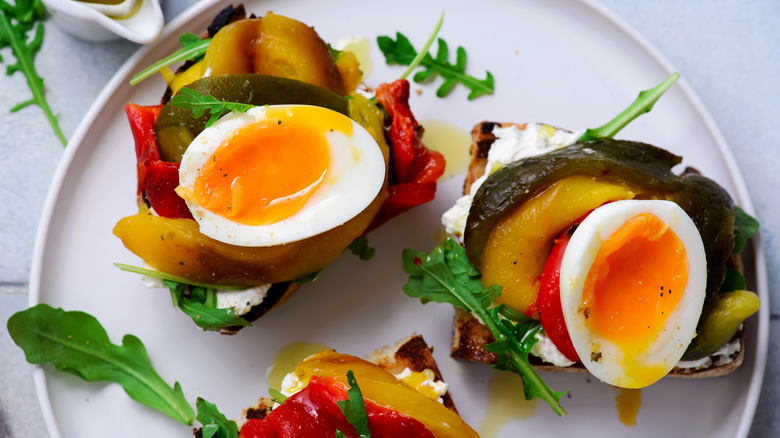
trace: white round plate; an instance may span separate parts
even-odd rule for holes
[[[453,308],[439,304],[423,305],[400,290],[406,279],[400,263],[403,248],[430,249],[442,239],[438,217],[460,196],[462,174],[441,183],[436,200],[400,217],[368,236],[378,254],[368,263],[346,253],[282,306],[233,337],[200,331],[183,313],[173,309],[167,291],[145,289],[137,276],[118,270],[112,263],[141,263],[110,232],[119,219],[135,212],[136,171],[133,143],[123,110],[125,103],[152,104],[158,102],[165,86],[159,75],[131,88],[127,82],[135,72],[177,50],[181,32],[201,33],[225,2],[200,2],[170,24],[158,42],[141,50],[120,69],[96,101],[70,142],[49,194],[37,240],[30,282],[31,304],[39,302],[95,315],[103,324],[115,344],[128,332],[137,335],[145,344],[154,366],[168,383],[179,382],[192,405],[199,396],[217,404],[230,419],[267,393],[266,370],[278,351],[293,341],[321,342],[348,354],[363,355],[417,331],[430,342],[464,420],[480,431],[486,412],[497,414],[487,387],[498,373],[486,366],[459,362],[448,358]],[[481,79],[488,68],[495,77],[495,95],[466,101],[467,90],[460,85],[444,100],[434,96],[438,82],[413,86],[411,105],[418,119],[445,119],[467,132],[478,121],[539,121],[572,129],[600,126],[629,104],[639,91],[659,83],[673,71],[672,66],[638,34],[599,5],[586,1],[472,1],[371,3],[349,0],[333,2],[247,1],[247,10],[261,16],[268,10],[304,21],[330,43],[349,34],[374,38],[402,31],[419,49],[443,10],[446,14],[440,36],[449,43],[452,55],[459,44],[468,50],[468,72]],[[764,256],[757,241],[749,278],[764,303],[759,315],[750,319],[745,364],[731,376],[707,380],[663,380],[642,392],[642,404],[633,429],[618,421],[615,398],[619,391],[584,375],[544,373],[543,377],[553,389],[569,391],[562,401],[570,416],[559,419],[545,404],[524,401],[517,392],[515,413],[489,422],[501,436],[571,436],[745,436],[749,430],[763,375],[768,333],[768,303]],[[192,429],[131,400],[117,384],[88,383],[44,365],[37,372],[38,389],[50,433],[67,437],[124,436],[189,436]],[[652,112],[635,121],[617,137],[646,141],[684,156],[684,164],[693,165],[724,186],[748,212],[753,208],[729,148],[684,78],[665,94]],[[365,82],[375,85],[398,78],[404,67],[386,66],[376,46],[372,53],[374,69]]]

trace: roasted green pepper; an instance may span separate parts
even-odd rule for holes
[[[647,144],[609,139],[602,139],[582,144],[576,144],[562,149],[509,164],[492,174],[479,189],[472,203],[464,235],[464,240],[468,259],[476,266],[481,266],[484,248],[491,231],[502,218],[523,202],[558,181],[568,176],[577,175],[595,176],[622,181],[649,191],[672,193],[683,188],[680,179],[671,172],[671,168],[680,162],[681,158],[667,151]]]
[[[703,358],[713,354],[722,346],[731,340],[742,323],[750,316],[758,310],[760,303],[757,295],[751,291],[738,290],[731,292],[720,294],[709,299],[710,305],[710,311],[702,316],[697,327],[697,335],[692,341],[682,358],[684,360],[694,360]]]
[[[680,206],[691,218],[696,225],[704,244],[707,261],[707,297],[716,293],[723,282],[725,270],[725,264],[731,253],[734,246],[734,231],[735,209],[733,202],[730,196],[720,185],[708,178],[697,174],[687,174],[682,177],[683,188],[675,193],[672,200]]]
[[[731,339],[741,323],[758,309],[758,298],[753,292],[738,291],[719,294],[719,290],[723,284],[727,262],[734,247],[734,231],[736,211],[730,195],[716,182],[695,173],[682,176],[683,188],[674,194],[673,201],[680,205],[696,224],[704,244],[707,261],[707,276],[706,297],[702,314],[697,327],[697,335],[692,341],[684,355],[682,360],[694,360],[709,356]]]
[[[313,85],[292,79],[256,74],[238,74],[206,77],[186,86],[204,95],[209,93],[219,100],[257,105],[298,104],[320,106],[348,115],[347,99],[332,92]],[[162,109],[155,126],[161,160],[179,163],[184,152],[193,139],[203,130],[210,115],[207,114],[199,118],[193,118],[192,110],[174,107],[168,102]]]

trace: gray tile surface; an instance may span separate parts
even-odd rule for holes
[[[754,201],[762,227],[761,236],[767,255],[772,318],[769,361],[764,387],[750,437],[780,436],[780,375],[774,365],[780,361],[780,341],[777,336],[780,325],[780,254],[778,238],[780,211],[776,190],[780,185],[780,149],[774,130],[780,115],[780,2],[773,0],[742,1],[736,0],[693,1],[687,0],[659,0],[651,2],[638,2],[627,0],[601,0],[604,4],[634,27],[667,56],[690,83],[711,113],[733,150]],[[5,322],[11,314],[26,307],[28,278],[35,232],[49,182],[62,152],[62,148],[49,128],[40,110],[33,106],[14,114],[7,112],[13,105],[28,98],[29,93],[22,75],[0,76],[0,197],[3,201],[0,219],[0,321]],[[48,21],[44,46],[35,62],[46,82],[48,99],[53,109],[61,114],[60,123],[66,137],[71,135],[93,100],[114,72],[139,46],[127,42],[87,43],[61,32],[54,22]],[[26,364],[22,353],[11,341],[3,323],[0,332],[0,437],[46,436],[32,381],[32,367]],[[195,0],[164,0],[163,6],[167,22]],[[4,49],[0,54],[9,59],[10,55]]]

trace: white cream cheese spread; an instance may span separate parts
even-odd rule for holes
[[[485,172],[482,176],[473,183],[468,194],[460,198],[442,217],[442,223],[448,233],[462,239],[473,198],[479,188],[491,174],[510,163],[556,150],[573,144],[582,136],[583,130],[573,133],[547,125],[535,123],[528,123],[525,129],[520,129],[515,126],[503,127],[495,126],[492,131],[496,138],[489,150]]]

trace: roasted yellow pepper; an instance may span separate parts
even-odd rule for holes
[[[299,80],[334,92],[340,95],[346,95],[354,91],[362,79],[357,60],[351,52],[342,52],[335,61],[327,45],[312,28],[296,20],[268,12],[264,18],[237,21],[224,27],[212,38],[204,59],[177,76],[170,85],[174,93],[184,86],[206,75],[212,76],[228,74],[257,73]]]
[[[486,287],[496,283],[502,285],[502,294],[495,300],[521,311],[527,311],[536,300],[539,288],[539,278],[555,239],[565,228],[590,211],[607,202],[634,198],[638,192],[624,183],[608,181],[597,177],[576,175],[567,177],[555,183],[535,197],[523,203],[500,221],[490,234],[485,247],[481,269],[483,282]]]
[[[313,376],[334,378],[347,385],[347,372],[352,370],[364,398],[378,405],[388,407],[400,413],[416,419],[422,423],[437,437],[478,437],[475,431],[454,412],[448,409],[442,404],[418,392],[400,381],[388,372],[365,360],[352,356],[337,353],[331,350],[327,350],[311,357],[297,366],[294,372],[300,381],[307,382]]]

